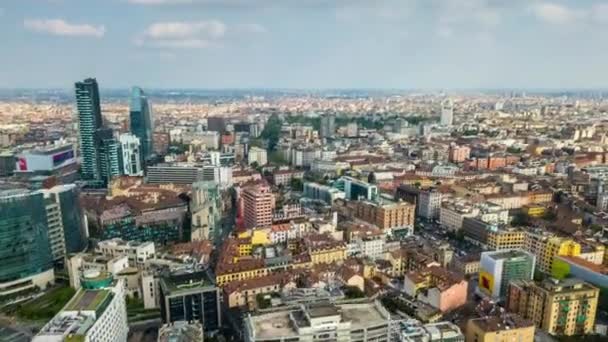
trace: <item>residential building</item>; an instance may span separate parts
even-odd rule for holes
[[[480,318],[471,319],[467,322],[466,337],[466,342],[485,342],[506,341],[535,342],[535,327],[533,323],[518,316],[513,314],[505,314],[500,316],[487,316]]]
[[[394,201],[385,197],[381,197],[378,201],[358,201],[353,203],[354,209],[354,216],[362,220],[375,225],[388,234],[392,234],[396,231],[407,230],[406,236],[413,233],[415,214],[415,205],[402,201]]]
[[[88,78],[81,82],[75,82],[76,104],[79,121],[79,141],[81,161],[81,167],[82,179],[86,181],[99,182],[102,177],[100,171],[98,148],[95,137],[96,131],[102,127],[102,120],[99,91],[96,79],[92,78]]]
[[[452,231],[456,231],[461,229],[463,225],[464,218],[469,217],[476,217],[479,213],[479,209],[463,202],[449,201],[444,201],[441,206],[439,212],[439,216],[440,224],[448,229]]]
[[[219,244],[222,234],[222,200],[220,190],[217,183],[211,182],[195,182],[192,187],[192,200],[190,205],[192,214],[191,229],[191,240],[211,240]]]
[[[581,253],[581,245],[569,238],[559,237],[544,231],[529,231],[531,230],[525,232],[525,236],[523,248],[536,256],[538,270],[546,274],[550,273],[552,268],[554,257],[558,255],[563,256],[579,256]]]
[[[470,148],[467,146],[450,145],[449,152],[449,161],[453,163],[461,163],[470,158]]]
[[[245,307],[251,310],[255,309],[257,305],[258,296],[273,293],[278,293],[281,289],[286,275],[282,273],[276,273],[253,279],[237,281],[233,281],[225,285],[222,289],[224,297],[224,303],[230,308],[241,307]]]
[[[458,308],[464,305],[467,300],[467,296],[468,282],[459,274],[449,271],[442,267],[435,266],[425,268],[407,273],[404,277],[403,285],[403,289],[406,294],[420,301],[428,304],[444,313]]]
[[[178,321],[197,322],[202,324],[205,334],[218,330],[221,326],[220,294],[219,290],[208,276],[204,270],[198,272],[176,273],[161,277],[160,283],[160,308],[162,321],[166,324]]]
[[[552,335],[580,335],[593,334],[599,296],[599,289],[579,279],[571,278],[560,280],[550,278],[538,283],[531,281],[514,281],[510,283],[506,304],[507,310],[516,313],[522,317],[530,320],[540,329]]]
[[[153,242],[125,241],[119,238],[114,238],[114,239],[99,241],[96,246],[95,251],[104,255],[114,257],[124,255],[128,257],[129,263],[132,266],[141,267],[147,260],[155,257],[155,246]]]
[[[278,340],[321,341],[329,338],[340,341],[389,341],[391,319],[389,312],[378,302],[372,303],[348,304],[321,304],[301,305],[294,309],[276,310],[272,312],[254,316],[249,313],[244,320],[244,341],[251,342],[274,341]]]
[[[479,253],[469,253],[462,256],[457,256],[452,259],[451,268],[452,269],[462,274],[467,275],[476,275],[479,273],[480,263],[480,259],[481,257]]]
[[[243,217],[244,223],[246,228],[265,227],[270,227],[272,224],[272,213],[274,206],[274,196],[272,193],[270,188],[266,186],[256,186],[244,189],[242,193],[243,207]]]
[[[124,291],[124,285],[122,281],[114,281],[110,274],[97,271],[90,271],[85,273],[81,282],[82,287],[58,314],[51,319],[31,341],[36,342],[89,341],[126,341],[129,329],[128,325]]]
[[[335,135],[336,128],[335,123],[335,115],[331,114],[327,114],[322,116],[321,117],[321,121],[320,134],[322,138],[333,138]]]
[[[248,157],[248,164],[251,165],[254,163],[259,166],[263,166],[267,164],[268,160],[267,159],[267,152],[265,149],[254,146],[253,146],[249,148]]]
[[[532,254],[522,250],[515,249],[502,251],[482,252],[480,262],[479,280],[477,292],[481,295],[495,299],[505,298],[508,290],[508,284],[513,281],[518,280],[529,280],[533,278],[536,257]]]
[[[148,160],[154,152],[154,142],[153,138],[154,126],[154,121],[152,113],[152,110],[147,97],[142,89],[138,87],[134,87],[131,89],[130,110],[130,130],[133,135],[139,139],[141,149],[140,153],[140,157],[142,161]]]

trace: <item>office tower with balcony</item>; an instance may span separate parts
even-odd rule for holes
[[[75,83],[76,104],[78,113],[79,127],[80,152],[81,158],[81,174],[83,179],[93,184],[100,182],[102,178],[100,171],[98,153],[95,136],[97,130],[102,127],[102,120],[98,85],[96,79],[92,78],[88,78],[83,81]]]
[[[142,89],[138,87],[133,87],[131,92],[130,109],[130,125],[131,133],[140,139],[142,160],[148,160],[153,153],[153,132],[154,130],[153,125],[152,110],[147,97]]]

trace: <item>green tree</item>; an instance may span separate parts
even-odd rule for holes
[[[261,134],[262,138],[267,141],[269,151],[274,151],[278,142],[280,138],[281,133],[282,121],[276,113],[271,115],[264,128]]]
[[[303,183],[301,179],[299,178],[291,178],[290,182],[290,186],[292,190],[300,192],[303,191]]]

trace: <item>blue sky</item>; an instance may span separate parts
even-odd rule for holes
[[[144,87],[223,88],[395,88],[441,89],[466,88],[585,88],[608,87],[608,0],[252,0],[1,0],[0,8],[0,87],[71,87],[74,81],[89,76],[97,77],[102,87],[126,87],[137,84]]]

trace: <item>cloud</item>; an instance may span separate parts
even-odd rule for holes
[[[599,23],[608,23],[608,4],[604,3],[602,4],[597,4],[592,7],[591,14],[593,20]]]
[[[573,23],[582,20],[586,19],[588,13],[585,10],[575,9],[559,4],[547,2],[541,2],[543,3],[536,4],[531,7],[532,12],[539,20],[547,23],[560,25]]]
[[[454,35],[454,31],[450,27],[444,26],[438,28],[436,33],[439,37],[444,38],[450,38]]]
[[[105,26],[102,25],[96,26],[88,24],[72,24],[60,19],[27,19],[23,21],[25,28],[34,32],[43,33],[59,36],[90,37],[100,38],[104,36],[105,32]]]
[[[229,37],[245,34],[262,34],[268,32],[264,26],[257,24],[240,24],[229,28],[224,22],[217,20],[203,20],[201,21],[184,21],[162,22],[153,23],[149,26],[140,34],[134,40],[135,44],[139,46],[174,49],[199,49],[222,45],[220,44]]]

